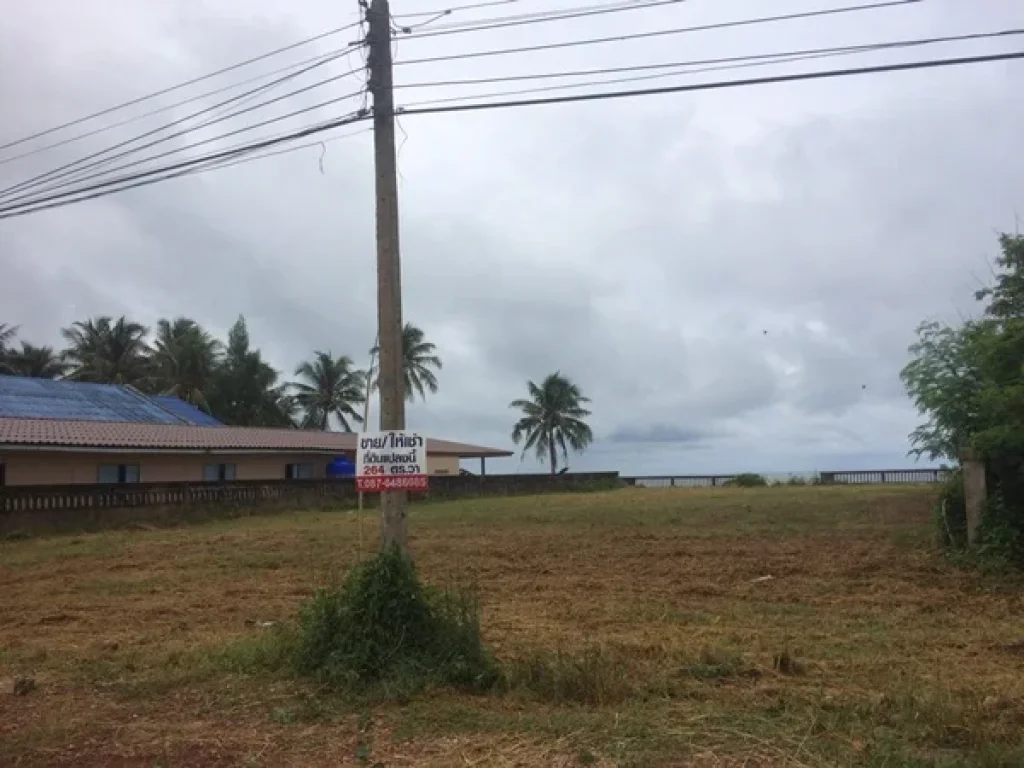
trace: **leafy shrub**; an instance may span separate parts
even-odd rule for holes
[[[965,548],[967,544],[966,531],[966,507],[962,472],[958,470],[951,474],[941,487],[935,506],[935,513],[938,529],[939,542],[944,548],[957,550]]]
[[[1009,506],[1000,492],[996,491],[988,497],[978,532],[978,554],[986,559],[1020,568],[1024,567],[1024,516],[1019,509],[1014,509]]]
[[[754,473],[743,473],[738,475],[726,484],[731,486],[748,488],[753,487],[763,487],[768,485],[767,481],[762,475]]]
[[[396,549],[383,552],[353,570],[340,588],[320,590],[301,608],[294,648],[295,670],[338,689],[356,689],[378,683],[399,687],[408,692],[431,685],[448,685],[479,690],[493,684],[497,677],[495,663],[481,641],[478,603],[469,595],[455,590],[431,591],[422,585],[409,558]]]

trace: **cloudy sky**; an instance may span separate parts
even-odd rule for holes
[[[1023,61],[513,110],[405,116],[399,133],[404,313],[434,340],[445,362],[439,394],[409,409],[410,426],[435,436],[511,447],[509,401],[524,394],[526,381],[560,369],[591,397],[596,444],[572,469],[617,469],[630,474],[808,470],[908,465],[906,436],[918,420],[897,379],[918,322],[973,312],[972,291],[988,276],[998,231],[1013,229],[1024,207]],[[334,131],[325,145],[0,223],[0,322],[20,324],[24,339],[58,344],[60,326],[91,315],[124,313],[148,324],[183,313],[222,334],[240,313],[248,318],[254,342],[286,373],[316,348],[349,354],[364,364],[376,330],[372,139],[362,124]],[[0,31],[0,144],[212,71],[357,19],[356,2],[235,0],[49,2],[6,7]],[[624,66],[1024,28],[1024,4],[1016,0],[923,0],[897,8],[514,55],[396,66],[396,84]],[[840,6],[840,0],[690,0],[676,4],[580,19],[396,42],[396,60],[675,28]],[[649,87],[1024,49],[1024,36],[727,71],[703,72],[559,93]],[[2,159],[341,47],[359,36],[351,30],[91,122],[0,151]],[[189,105],[0,165],[3,188],[186,115],[214,100]],[[359,90],[362,81],[349,77],[125,158],[126,163]],[[343,115],[362,106],[357,97],[168,158],[166,163]],[[564,83],[552,81],[398,89],[398,105]],[[436,25],[591,4],[571,0],[523,0],[450,14]],[[357,53],[272,92],[277,95],[360,65]],[[423,0],[394,0],[392,11],[404,25],[427,20],[400,16],[444,6]],[[527,472],[537,465],[515,458],[501,469]]]

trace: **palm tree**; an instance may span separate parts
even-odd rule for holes
[[[407,322],[402,329],[402,362],[405,398],[412,402],[418,393],[422,400],[426,398],[426,392],[437,393],[439,386],[438,381],[432,369],[441,370],[443,366],[442,360],[435,353],[435,345],[425,340],[425,334],[419,327]],[[375,344],[371,351],[371,375],[373,370],[374,359],[379,357],[379,344]],[[374,379],[372,387],[378,386]]]
[[[581,453],[593,440],[592,431],[583,419],[591,414],[582,405],[591,401],[582,394],[580,388],[558,372],[546,376],[540,386],[531,381],[527,382],[530,398],[514,400],[509,407],[521,410],[524,414],[514,426],[511,439],[518,445],[524,438],[523,453],[533,448],[539,460],[548,457],[552,476],[557,472],[557,455],[560,451],[567,465],[568,459],[568,448]]]
[[[15,338],[19,326],[14,326],[4,323],[0,323],[0,374],[5,373],[9,373],[12,371],[11,362],[9,359],[10,352],[6,346]]]
[[[293,383],[295,402],[304,409],[303,427],[328,430],[332,416],[336,417],[345,432],[351,431],[349,419],[357,423],[363,421],[355,406],[362,403],[365,396],[365,372],[354,370],[351,358],[343,355],[335,360],[329,352],[316,351],[313,362],[304,362],[297,367],[295,374],[305,380]]]
[[[172,321],[163,318],[158,322],[151,360],[156,389],[165,394],[174,395],[205,410],[210,412],[209,395],[213,377],[220,360],[223,345],[191,319],[180,317]]]
[[[11,349],[7,353],[7,367],[14,375],[38,378],[53,379],[61,378],[67,369],[67,365],[59,354],[50,346],[38,346],[22,341],[20,350]]]
[[[76,322],[70,327],[60,332],[69,344],[63,355],[71,370],[69,378],[85,381],[146,387],[150,380],[149,349],[145,339],[148,330],[145,326],[128,320],[123,316],[114,321],[109,315]]]

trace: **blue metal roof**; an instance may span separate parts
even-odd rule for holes
[[[207,415],[201,414],[205,421],[179,413],[132,388],[112,385],[11,376],[0,376],[0,417],[17,418],[33,418],[159,424],[209,424]],[[187,409],[192,407],[182,403]]]
[[[162,395],[151,397],[153,401],[166,410],[190,424],[198,426],[224,426],[222,422],[195,406],[174,396]]]

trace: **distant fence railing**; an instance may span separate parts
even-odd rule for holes
[[[193,507],[216,506],[255,507],[267,504],[297,508],[316,506],[354,504],[357,497],[354,480],[350,477],[312,480],[237,481],[228,483],[175,483],[44,486],[0,486],[0,519],[20,513],[59,512],[99,521],[105,510],[137,509],[159,507]],[[532,494],[594,490],[619,486],[620,482],[618,472],[559,474],[555,475],[471,475],[431,476],[429,491],[410,495],[415,500]]]
[[[950,470],[942,469],[887,469],[883,470],[858,470],[824,471],[809,475],[774,476],[770,475],[765,476],[769,483],[786,483],[792,478],[796,481],[826,485],[849,484],[922,484],[943,482],[949,475]],[[728,486],[735,481],[737,474],[729,475],[662,475],[625,477],[621,479],[627,485],[639,487],[691,487],[717,487]]]

